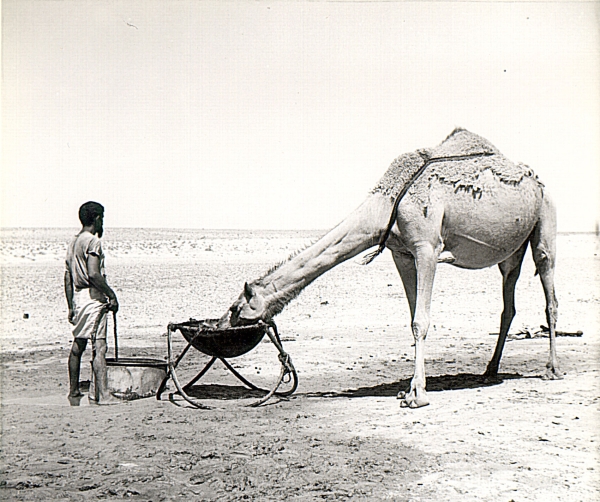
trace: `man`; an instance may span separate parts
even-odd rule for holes
[[[68,320],[74,326],[73,331],[74,340],[68,362],[70,383],[69,400],[75,406],[83,396],[79,389],[81,358],[86,348],[88,339],[92,341],[93,359],[92,363],[95,385],[90,388],[89,399],[91,404],[111,404],[119,401],[109,393],[107,386],[107,372],[105,356],[107,349],[106,339],[108,311],[117,312],[119,307],[116,294],[107,284],[104,272],[104,257],[100,240],[103,234],[103,224],[104,208],[100,203],[90,201],[82,205],[79,210],[79,218],[83,228],[72,240],[67,251],[66,268],[64,279],[65,291],[69,311]]]

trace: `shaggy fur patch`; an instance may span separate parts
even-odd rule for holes
[[[404,154],[394,160],[384,175],[371,193],[382,193],[395,199],[413,176],[426,162],[431,163],[423,174],[429,180],[436,180],[454,186],[456,190],[466,190],[480,196],[485,187],[479,179],[481,173],[489,169],[497,179],[506,184],[518,185],[525,176],[538,179],[529,167],[521,163],[516,164],[505,157],[487,140],[462,128],[457,128],[437,147],[419,150],[415,152]],[[473,158],[452,160],[451,157],[463,157],[469,155]]]

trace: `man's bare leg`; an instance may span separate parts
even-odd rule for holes
[[[107,368],[105,356],[107,351],[106,339],[97,339],[95,343],[95,356],[92,363],[95,379],[95,393],[94,397],[99,405],[116,404],[120,401],[109,392],[107,384]]]
[[[80,391],[79,384],[81,361],[82,356],[87,344],[87,339],[75,338],[73,342],[68,362],[69,378],[70,383],[69,398],[80,398],[84,395]]]

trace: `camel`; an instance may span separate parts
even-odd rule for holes
[[[530,168],[524,164],[515,164],[502,155],[490,142],[462,128],[457,128],[437,147],[404,154],[396,159],[363,203],[345,219],[316,242],[270,270],[260,278],[244,285],[243,292],[221,319],[221,324],[235,326],[270,321],[310,283],[333,267],[375,246],[377,250],[365,259],[366,264],[388,247],[403,284],[411,315],[415,352],[414,374],[408,390],[397,394],[402,407],[418,408],[429,404],[424,365],[424,345],[429,326],[432,290],[437,263],[445,263],[467,269],[480,269],[498,264],[503,280],[503,309],[497,343],[484,375],[488,379],[496,379],[506,337],[515,314],[515,288],[527,246],[531,244],[533,259],[545,293],[547,319],[549,330],[550,354],[544,379],[561,379],[556,352],[555,333],[558,306],[554,289],[556,209],[544,186]]]

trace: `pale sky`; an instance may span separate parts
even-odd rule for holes
[[[593,231],[600,220],[600,7],[598,2],[326,2],[146,0],[108,1],[2,0],[2,164],[0,222],[5,227],[78,227],[77,210],[84,201],[95,200],[106,206],[106,227],[151,227],[237,229],[325,229],[334,226],[359,204],[397,155],[439,143],[458,125],[490,139],[508,158],[530,164],[558,203],[559,231]]]

